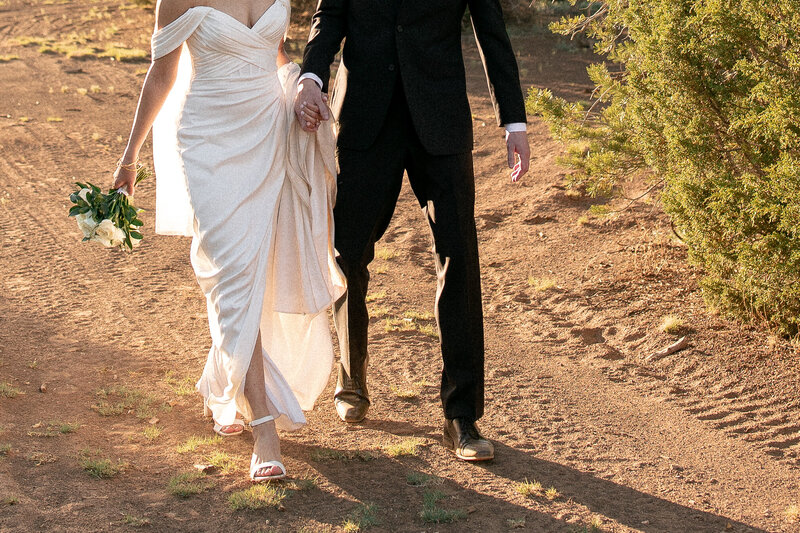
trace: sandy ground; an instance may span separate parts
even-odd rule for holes
[[[529,128],[533,151],[531,174],[520,184],[510,185],[474,39],[465,33],[464,44],[476,130],[477,220],[482,258],[487,347],[487,410],[481,428],[496,442],[497,460],[478,466],[458,462],[439,444],[442,418],[438,398],[439,353],[431,316],[435,284],[428,229],[407,186],[373,267],[370,383],[375,402],[365,423],[347,427],[337,419],[330,401],[334,381],[310,416],[307,428],[283,437],[284,458],[293,479],[276,486],[284,500],[261,510],[233,510],[230,496],[250,487],[245,474],[252,442],[249,434],[216,442],[191,385],[200,373],[209,344],[204,303],[188,261],[189,239],[153,235],[154,182],[144,183],[136,200],[145,211],[145,242],[132,255],[81,243],[74,220],[65,217],[74,176],[104,185],[123,147],[146,62],[122,62],[94,56],[111,42],[147,50],[152,12],[111,2],[3,0],[0,4],[0,496],[0,531],[95,531],[136,529],[156,531],[342,531],[357,525],[375,531],[470,531],[645,532],[800,531],[797,519],[800,422],[797,352],[760,328],[745,326],[708,313],[698,287],[699,272],[687,265],[686,248],[670,235],[669,223],[652,198],[607,218],[589,215],[588,206],[601,202],[565,188],[565,170],[555,163],[559,150],[536,118]],[[590,87],[584,68],[593,59],[587,49],[532,27],[511,29],[525,86],[545,86],[570,99],[587,99]],[[199,481],[207,490],[183,499],[167,490],[171,477],[211,461],[220,467]],[[39,36],[61,41],[62,52],[47,54],[13,40]],[[122,471],[105,480],[90,476],[88,460],[105,460]],[[646,357],[686,334],[688,349],[654,361]],[[306,21],[300,13],[292,30],[291,54],[299,58]],[[92,48],[83,59],[65,57],[75,39]],[[683,322],[676,336],[660,330],[668,314]],[[431,523],[435,509],[455,511],[453,523]]]

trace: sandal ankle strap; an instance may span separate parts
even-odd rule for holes
[[[251,421],[249,425],[252,427],[271,421],[275,419],[275,417],[271,415],[268,415],[261,418]]]

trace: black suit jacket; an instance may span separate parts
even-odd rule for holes
[[[323,79],[323,91],[327,92],[331,64],[344,39],[343,54],[331,99],[331,106],[339,127],[339,147],[359,150],[369,148],[375,139],[387,113],[393,91],[400,76],[413,123],[419,139],[430,154],[443,155],[472,151],[472,119],[468,101],[461,43],[461,21],[468,5],[499,125],[527,121],[516,61],[506,30],[499,0],[320,0],[312,24],[309,40],[304,53],[302,71],[313,73]]]

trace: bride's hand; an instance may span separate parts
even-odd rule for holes
[[[118,189],[122,188],[127,195],[132,196],[134,195],[134,191],[137,172],[135,163],[128,165],[124,164],[118,165],[113,175],[114,179],[113,188]]]

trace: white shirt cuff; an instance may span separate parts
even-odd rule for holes
[[[506,139],[510,133],[519,132],[527,132],[527,124],[523,122],[521,123],[510,123],[505,125]]]
[[[298,83],[303,81],[305,79],[311,79],[316,83],[317,83],[321,90],[322,86],[323,88],[323,83],[321,79],[315,74],[310,72],[303,74],[299,77]]]

